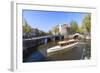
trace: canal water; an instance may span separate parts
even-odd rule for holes
[[[52,61],[67,60],[81,60],[90,59],[91,57],[91,42],[89,41],[85,41],[84,44],[79,44],[78,46],[74,46],[76,47],[69,49],[71,50],[60,52],[61,53],[57,52],[54,52],[57,54],[55,55],[48,56],[47,53],[47,49],[57,45],[57,42],[59,41],[54,41],[56,42],[50,42],[46,44],[43,44],[33,48],[31,49],[38,49],[33,52],[32,53],[32,54],[28,56],[26,60],[23,62],[35,62],[48,61]]]

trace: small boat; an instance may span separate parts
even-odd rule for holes
[[[79,42],[77,41],[79,40],[76,40],[72,39],[67,41],[62,41],[58,42],[58,45],[50,48],[48,50],[47,48],[47,53],[48,55],[52,54],[56,52],[68,51],[68,50],[73,48],[73,47],[77,46]]]

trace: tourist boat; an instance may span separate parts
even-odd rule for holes
[[[72,40],[62,41],[58,42],[58,45],[50,48],[46,50],[48,51],[47,52],[48,56],[52,54],[56,54],[54,53],[59,52],[67,51],[78,45],[79,41],[74,39],[70,39]]]

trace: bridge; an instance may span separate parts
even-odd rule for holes
[[[23,39],[23,49],[26,50],[28,49],[26,48],[29,48],[37,46],[41,44],[46,44],[51,41],[61,40],[64,39],[64,36],[60,35],[49,35],[47,36],[34,37],[32,38]]]

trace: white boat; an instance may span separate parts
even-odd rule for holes
[[[71,39],[73,40],[66,41],[62,41],[58,42],[58,45],[50,48],[48,49],[47,50],[47,54],[49,55],[54,53],[57,52],[67,51],[78,45],[79,41],[78,43],[78,40],[77,40]]]

